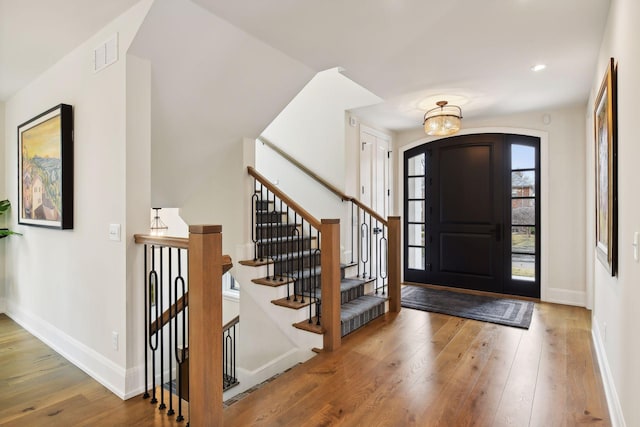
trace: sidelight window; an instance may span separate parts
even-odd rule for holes
[[[425,154],[422,153],[407,159],[406,180],[407,220],[407,264],[409,269],[420,270],[425,270],[425,265],[426,239],[425,206],[426,199],[425,192]]]
[[[532,146],[516,144],[511,144],[511,151],[511,270],[512,280],[536,281],[536,270],[537,240],[538,228],[536,210],[537,199],[536,176],[536,149]]]

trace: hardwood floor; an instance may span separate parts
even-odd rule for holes
[[[530,330],[524,330],[407,309],[398,314],[387,314],[344,339],[342,347],[334,353],[324,353],[282,375],[225,410],[225,426],[516,426],[540,426],[611,425],[590,334],[590,312],[580,308],[537,303]],[[139,397],[123,402],[7,318],[0,315],[0,426],[9,426],[175,426],[180,425]]]

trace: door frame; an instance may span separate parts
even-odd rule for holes
[[[563,300],[562,290],[555,290],[549,286],[548,265],[549,246],[548,242],[549,232],[549,168],[549,136],[548,132],[524,128],[500,127],[480,127],[463,129],[455,136],[490,133],[496,133],[517,134],[536,137],[540,138],[540,258],[540,300],[545,301]],[[404,183],[404,160],[405,152],[415,147],[447,137],[424,137],[399,148],[399,154],[396,159],[396,183]],[[400,202],[404,201],[404,185],[398,185],[396,193]],[[401,265],[404,265],[404,250],[401,254]],[[402,235],[401,247],[404,247],[404,235]],[[402,276],[401,280],[404,281],[404,269],[402,269]],[[404,214],[402,218],[404,231]]]

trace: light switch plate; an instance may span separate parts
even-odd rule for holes
[[[120,241],[121,239],[121,228],[120,224],[110,224],[109,227],[109,240],[116,241]]]

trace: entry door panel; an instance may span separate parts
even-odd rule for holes
[[[433,201],[432,218],[426,222],[432,224],[432,234],[438,245],[438,250],[433,251],[434,268],[431,268],[434,282],[473,289],[497,292],[501,292],[503,283],[502,241],[500,234],[501,222],[504,209],[502,193],[503,189],[503,177],[501,173],[503,159],[499,135],[452,137],[434,146],[433,176],[431,192]]]

